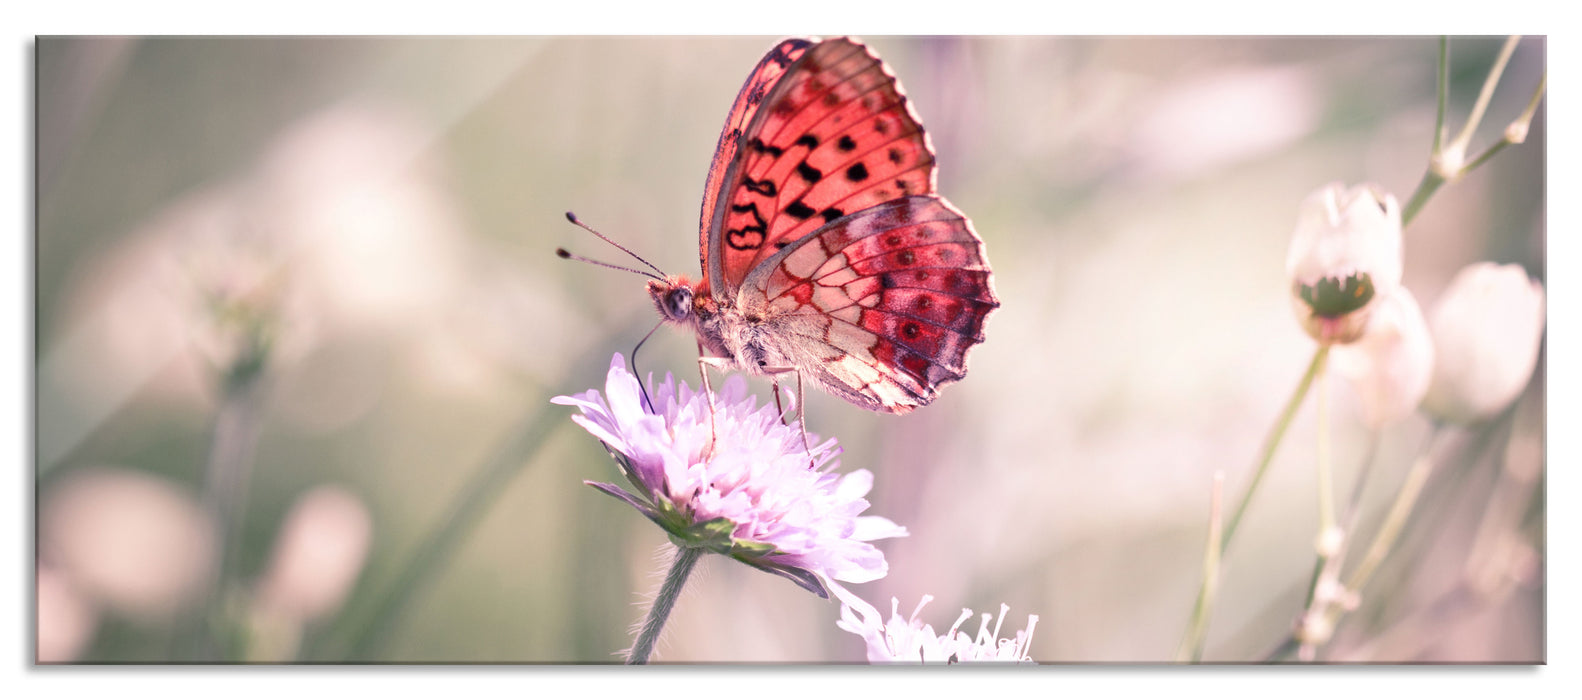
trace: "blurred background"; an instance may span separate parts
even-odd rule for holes
[[[627,354],[656,321],[640,277],[556,259],[556,247],[624,264],[621,254],[564,221],[567,209],[669,272],[694,275],[700,192],[725,113],[748,72],[779,37],[552,37],[508,39],[38,38],[37,43],[36,440],[38,661],[303,661],[615,663],[666,563],[664,534],[628,507],[580,483],[614,478],[614,463],[549,397],[601,388],[612,352]],[[1174,659],[1200,580],[1213,472],[1225,471],[1227,502],[1246,486],[1260,445],[1306,367],[1314,345],[1293,320],[1283,264],[1299,201],[1326,182],[1376,182],[1405,202],[1425,170],[1435,114],[1436,38],[932,37],[864,37],[898,75],[938,150],[939,187],[983,235],[1003,307],[990,318],[969,377],[911,416],[875,415],[818,392],[807,396],[807,428],[844,444],[843,468],[875,471],[870,511],[908,527],[909,538],[882,541],[890,576],[853,589],[882,610],[935,596],[923,616],[942,631],[964,607],[991,613],[1007,602],[1006,632],[1039,615],[1031,656],[1045,662],[1160,662]],[[1322,657],[1342,661],[1544,661],[1545,360],[1512,412],[1446,437],[1416,519]],[[1292,631],[1314,563],[1316,420],[1309,397],[1227,554],[1204,660],[1259,661]],[[1545,280],[1545,109],[1540,105],[1528,139],[1438,193],[1406,231],[1405,284],[1428,311],[1458,269],[1479,260],[1518,263]],[[721,557],[707,557],[677,607],[655,660],[666,662],[863,662],[862,640],[835,627],[839,605]],[[1383,433],[1359,524],[1371,536],[1430,429],[1417,415]],[[1470,151],[1479,154],[1526,105],[1546,68],[1544,37],[1526,37],[1517,48]],[[1503,38],[1451,39],[1449,128],[1461,128]],[[1331,379],[1338,488],[1348,494],[1369,442],[1348,386]],[[696,381],[694,339],[669,328],[643,346],[638,369]]]

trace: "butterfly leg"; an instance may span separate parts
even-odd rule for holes
[[[779,415],[782,424],[789,425],[787,415],[787,410],[782,401],[782,389],[779,383],[778,376],[774,376],[772,380],[772,390],[775,401],[777,414]],[[792,404],[792,408],[799,408],[800,402],[793,396],[787,398]]]
[[[710,417],[710,436],[709,447],[705,454],[705,460],[713,457],[717,440],[717,424],[714,392],[708,377],[707,367],[713,367],[722,372],[728,371],[730,367],[729,360],[725,358],[708,357],[701,354],[702,350],[700,345],[700,355],[698,362],[702,387],[708,402]]]
[[[802,375],[801,370],[795,367],[780,367],[776,368],[763,368],[764,373],[775,378],[773,386],[776,400],[777,411],[781,411],[783,421],[784,412],[780,407],[780,390],[778,382],[778,377],[785,374],[793,374],[796,379],[796,390],[794,405],[805,450],[810,457],[810,469],[815,467],[809,439],[806,427]]]

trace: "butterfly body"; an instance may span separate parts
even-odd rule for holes
[[[663,319],[693,329],[704,352],[741,371],[759,375],[794,371],[827,391],[869,410],[901,414],[932,401],[942,386],[965,376],[967,350],[983,340],[982,326],[989,313],[998,307],[982,242],[966,217],[936,193],[934,154],[929,140],[893,74],[871,50],[849,38],[816,42],[792,38],[771,49],[748,78],[728,116],[705,189],[700,228],[701,281],[675,276],[649,282],[649,291]]]

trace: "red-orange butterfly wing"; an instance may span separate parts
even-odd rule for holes
[[[935,193],[935,157],[927,137],[893,73],[869,48],[846,37],[814,43],[790,39],[772,49],[748,80],[730,113],[707,184],[700,228],[704,273],[716,296],[728,299],[757,264],[835,219],[899,197]]]
[[[935,156],[928,138],[893,73],[871,50],[852,39],[788,40],[774,47],[749,77],[730,112],[709,175],[699,228],[706,291],[721,312],[755,323],[751,336],[725,338],[727,325],[699,324],[700,343],[715,351],[753,346],[737,357],[782,357],[815,383],[856,405],[897,414],[931,402],[942,386],[965,376],[967,350],[983,340],[982,325],[997,306],[982,242],[965,216],[937,195]]]
[[[762,293],[781,333],[797,337],[795,342],[816,348],[820,361],[805,369],[817,383],[858,406],[900,414],[933,401],[941,386],[965,377],[967,350],[983,340],[984,319],[1000,304],[994,294],[982,242],[964,215],[937,196],[910,196],[885,202],[832,222],[814,236],[792,245],[757,269],[744,281],[747,293]]]
[[[727,192],[725,182],[732,181],[731,191],[739,187],[738,157],[744,134],[771,90],[791,66],[814,44],[805,39],[788,39],[775,46],[760,61],[741,88],[723,127],[705,185],[700,218],[700,261],[706,277],[714,279],[710,266],[711,262],[721,260],[717,254],[711,254],[714,223],[722,219],[717,210],[723,206],[722,200]]]

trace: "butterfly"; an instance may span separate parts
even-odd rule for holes
[[[825,40],[787,39],[770,50],[752,71],[728,113],[708,175],[701,210],[699,240],[703,279],[694,282],[678,274],[649,281],[647,288],[663,320],[695,330],[701,351],[719,366],[765,376],[793,372],[852,404],[875,411],[903,414],[935,400],[941,387],[965,377],[967,351],[983,340],[984,319],[998,307],[983,242],[966,217],[937,193],[935,152],[894,73],[870,48],[848,37]]]

